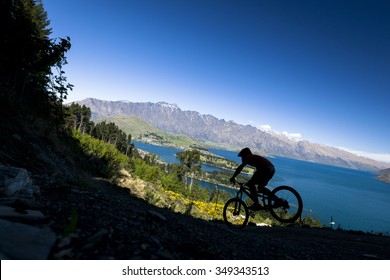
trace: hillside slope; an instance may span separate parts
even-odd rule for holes
[[[152,142],[161,145],[184,146],[195,146],[205,144],[200,141],[197,141],[185,135],[181,135],[170,133],[165,132],[157,127],[153,126],[146,122],[135,116],[106,116],[96,120],[96,122],[104,121],[109,122],[113,122],[122,130],[127,134],[132,134],[132,140],[141,141]]]
[[[41,122],[8,122],[0,124],[1,131],[13,137],[0,137],[4,150],[1,154],[0,160],[2,164],[22,167],[28,170],[35,186],[41,188],[32,200],[20,199],[7,206],[14,209],[18,220],[12,220],[6,224],[19,225],[21,216],[41,212],[45,215],[38,220],[34,219],[28,221],[28,228],[50,227],[56,240],[50,250],[49,259],[222,259],[390,259],[390,237],[367,234],[359,232],[332,231],[328,229],[292,228],[265,228],[249,226],[243,230],[235,230],[218,221],[207,221],[153,206],[137,198],[126,188],[121,188],[102,179],[91,177],[83,168],[82,155],[75,151],[69,143],[57,137],[53,129]],[[28,243],[37,242],[29,246],[33,248],[47,240],[47,236],[35,236],[22,242],[16,241],[19,235],[10,237],[7,229],[3,231],[2,240],[9,250],[9,255],[24,259],[29,255],[24,246]],[[10,219],[2,216],[1,221]],[[2,256],[5,252],[0,249]]]
[[[203,115],[194,111],[184,111],[175,105],[169,104],[163,102],[157,103],[138,103],[119,101],[106,101],[89,98],[76,103],[90,107],[95,119],[107,116],[124,116],[128,115],[137,116],[152,125],[165,131],[180,134],[184,134],[199,140],[208,141],[227,144],[238,149],[247,146],[254,148],[263,153],[271,155],[288,157],[292,158],[350,168],[369,170],[371,171],[381,169],[388,168],[389,164],[382,163],[366,158],[360,157],[351,153],[332,147],[311,143],[307,141],[294,141],[280,135],[276,135],[262,131],[250,125],[241,125],[231,121],[226,121],[222,119],[218,119],[211,115]]]
[[[390,259],[390,237],[367,234],[360,232],[350,232],[326,229],[317,229],[293,227],[268,228],[249,226],[243,230],[231,229],[222,223],[203,220],[155,207],[130,195],[128,190],[113,186],[103,181],[95,180],[90,182],[95,187],[86,189],[71,185],[43,188],[41,202],[43,203],[44,213],[50,217],[59,237],[70,221],[71,209],[78,213],[78,220],[76,230],[70,237],[63,237],[59,244],[68,244],[64,246],[57,245],[52,251],[50,258],[93,259],[296,259],[300,260],[319,259]]]

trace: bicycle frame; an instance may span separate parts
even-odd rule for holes
[[[244,193],[253,201],[251,193],[249,187],[243,182],[234,182],[240,186],[240,187],[236,194],[236,197],[244,202],[243,195]],[[258,198],[260,203],[260,201],[264,204],[262,205],[260,210],[268,210],[269,204],[269,196],[264,193],[260,192],[258,192]]]
[[[248,197],[251,197],[250,191],[248,187],[244,185],[246,184],[245,183],[237,182],[236,182],[240,187],[235,196],[236,197],[239,199],[243,200],[244,202],[243,197],[244,192]]]

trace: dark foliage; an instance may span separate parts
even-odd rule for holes
[[[73,86],[68,83],[62,67],[67,63],[65,53],[71,48],[70,38],[51,39],[50,21],[48,19],[41,0],[0,0],[0,24],[1,28],[0,41],[0,101],[4,110],[17,107],[19,111],[32,113],[40,116],[61,119],[62,115],[62,102],[66,97],[68,92]]]

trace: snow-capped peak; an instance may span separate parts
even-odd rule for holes
[[[173,110],[174,109],[178,109],[180,108],[176,105],[178,104],[172,104],[165,102],[158,102],[159,105],[163,107],[169,108]]]

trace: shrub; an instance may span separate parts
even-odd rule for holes
[[[161,169],[157,166],[148,164],[143,160],[139,158],[135,159],[134,160],[134,167],[133,165],[134,174],[140,178],[144,180],[149,182],[154,183],[158,182],[161,178],[161,173],[162,173]]]
[[[80,130],[72,130],[72,136],[79,141],[82,148],[85,154],[89,156],[94,157],[101,159],[106,163],[107,175],[110,177],[118,176],[117,175],[122,168],[128,168],[130,165],[130,159],[119,151],[114,145],[95,138],[87,134],[83,134]]]

